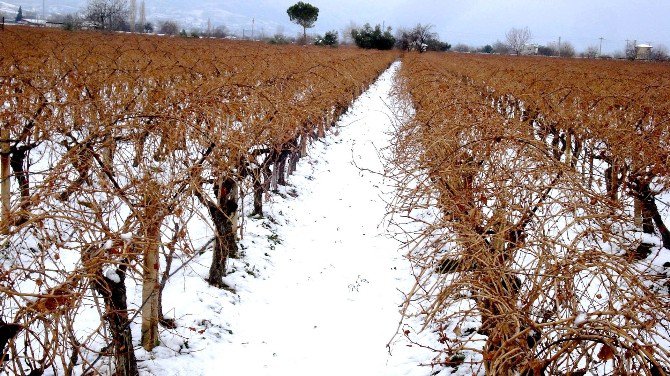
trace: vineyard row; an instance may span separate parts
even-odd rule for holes
[[[296,46],[273,47],[254,43],[63,32],[15,28],[0,33],[0,94],[2,210],[0,244],[0,370],[22,375],[49,370],[56,374],[84,374],[99,367],[101,358],[113,357],[115,373],[125,375],[138,375],[131,326],[136,317],[141,318],[141,344],[148,351],[159,343],[159,325],[174,327],[174,321],[163,316],[160,294],[174,270],[203,252],[203,240],[193,235],[193,220],[200,212],[207,213],[213,233],[213,260],[207,280],[210,285],[225,288],[226,261],[237,256],[237,237],[241,230],[238,215],[262,215],[264,196],[284,184],[311,141],[323,136],[356,97],[397,57],[392,53],[345,49],[324,49]],[[130,306],[126,294],[126,278],[143,286],[140,306]],[[253,213],[240,213],[241,192],[253,197]],[[99,322],[90,322],[91,312],[99,312]]]
[[[428,324],[441,334],[435,362],[441,365],[483,367],[486,375],[601,374],[638,374],[659,375],[670,370],[670,333],[669,262],[670,237],[661,209],[670,187],[670,103],[670,68],[666,65],[548,59],[421,54],[405,56],[398,84],[401,99],[406,103],[412,119],[396,129],[396,178],[400,191],[394,208],[400,215],[410,213],[425,226],[411,237],[414,241],[410,257],[419,270],[417,285],[408,298],[406,310],[418,304]],[[426,213],[437,207],[433,221],[426,222]]]

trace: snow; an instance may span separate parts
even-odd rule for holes
[[[115,268],[109,268],[104,271],[104,277],[117,284],[121,282],[120,276],[119,276]]]
[[[240,243],[244,258],[231,261],[226,282],[235,289],[235,293],[211,288],[203,282],[210,251],[182,276],[173,278],[166,288],[164,302],[166,315],[177,318],[178,330],[162,332],[161,345],[150,354],[139,350],[140,368],[144,375],[220,375],[223,369],[230,374],[261,375],[428,375],[435,371],[418,365],[429,363],[434,355],[431,351],[411,344],[401,335],[396,335],[401,317],[399,310],[404,299],[403,291],[408,291],[414,283],[410,264],[404,257],[399,242],[390,237],[383,221],[393,191],[381,176],[384,169],[378,152],[390,141],[391,122],[394,116],[390,107],[393,78],[399,66],[396,62],[342,117],[331,135],[312,144],[308,157],[299,163],[297,171],[264,208],[265,218],[245,218],[245,234]],[[403,323],[403,330],[419,331],[420,323]],[[426,332],[421,335],[429,338],[433,333]]]
[[[588,316],[586,313],[582,312],[581,312],[577,314],[577,315],[574,322],[575,326],[578,326],[584,323],[588,320]]]

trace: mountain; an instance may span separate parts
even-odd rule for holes
[[[147,20],[156,23],[167,20],[174,20],[187,30],[193,28],[205,29],[210,19],[213,28],[224,24],[232,33],[250,35],[253,27],[255,35],[266,34],[270,35],[275,33],[278,29],[283,28],[282,24],[272,19],[278,13],[285,14],[284,6],[278,6],[276,2],[270,1],[255,1],[253,7],[243,2],[231,5],[222,5],[221,1],[209,0],[186,3],[182,0],[145,0]],[[31,18],[25,13],[34,14],[34,18],[42,18],[43,10],[46,17],[81,12],[86,6],[87,0],[10,0],[8,1],[0,1],[0,12],[8,19],[14,19],[20,5],[26,18]],[[141,0],[137,0],[139,10]]]
[[[43,2],[40,0],[11,0],[7,2],[0,1],[0,12],[4,15],[6,19],[13,19],[18,11],[20,5],[22,8],[24,18],[42,18],[43,10]],[[44,12],[47,18],[51,15],[74,13],[83,8],[83,2],[79,0],[44,0]]]

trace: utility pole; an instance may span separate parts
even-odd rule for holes
[[[254,32],[255,22],[255,18],[252,18],[252,24],[251,35],[251,39],[254,40]]]
[[[603,56],[602,55],[602,42],[604,38],[602,37],[600,37],[599,40],[600,40],[599,51],[599,57]]]
[[[559,36],[558,39],[558,57],[561,57],[561,36]]]

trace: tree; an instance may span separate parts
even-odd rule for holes
[[[399,30],[396,38],[398,47],[406,51],[415,51],[422,52],[426,51],[426,46],[425,41],[430,33],[431,25],[425,25],[417,24],[413,29],[409,30]]]
[[[560,44],[553,42],[549,43],[545,46],[538,46],[538,54],[544,56],[549,56],[572,57],[575,55],[575,50],[573,45],[569,41],[565,41]]]
[[[427,51],[447,51],[451,49],[453,47],[449,43],[441,41],[438,39],[431,39],[433,38],[426,40]]]
[[[559,50],[558,48],[559,54],[559,56],[564,57],[574,57],[576,52],[574,47],[570,42],[564,41],[566,42],[561,43]]]
[[[144,33],[152,33],[154,32],[154,28],[153,23],[149,22],[145,22],[147,23],[144,23],[143,30]]]
[[[139,24],[140,24],[142,28],[141,32],[153,32],[153,25],[151,25],[151,31],[147,31],[146,13],[144,0],[143,0],[140,5],[139,16]]]
[[[75,14],[67,14],[63,16],[62,16],[58,22],[62,23],[64,29],[67,30],[76,30],[81,29],[82,25],[82,20],[79,15]]]
[[[530,31],[527,27],[523,29],[511,28],[506,34],[506,41],[511,51],[513,51],[517,56],[521,54],[523,50],[527,43],[531,40],[532,36]]]
[[[215,28],[214,29],[211,35],[211,36],[217,38],[224,38],[229,35],[227,34],[229,33],[226,27],[224,26],[219,26]]]
[[[23,16],[22,7],[20,6],[16,16],[15,18],[15,22],[18,22],[23,20]]]
[[[159,29],[159,33],[167,35],[175,35],[179,33],[179,28],[178,24],[174,21],[171,21],[167,20],[169,21],[164,21],[161,25]]]
[[[482,48],[481,52],[489,54],[493,52],[494,50],[492,46],[487,44]]]
[[[666,61],[670,60],[670,54],[668,49],[665,45],[659,44],[652,50],[651,57],[652,60],[661,61]]]
[[[378,23],[373,30],[370,24],[365,24],[363,28],[359,29],[354,29],[352,32],[352,36],[357,46],[361,48],[370,49],[391,50],[396,43],[396,39],[391,32],[391,26],[382,32],[381,27]]]
[[[334,30],[332,31],[326,32],[324,36],[323,37],[317,36],[314,43],[315,45],[336,47],[339,43],[338,38],[338,32]]]
[[[637,45],[637,41],[635,40],[631,42],[633,43],[627,43],[625,49],[625,55],[626,59],[631,60],[635,60],[637,56],[637,54],[635,46]]]
[[[289,15],[290,21],[295,23],[303,27],[303,35],[304,43],[306,40],[306,28],[312,28],[318,17],[319,9],[308,3],[307,4],[301,1],[288,8],[287,13]]]
[[[132,33],[136,32],[136,17],[137,13],[136,4],[136,0],[130,0],[130,8],[129,13],[130,19],[129,17],[130,30]]]
[[[456,52],[467,53],[472,51],[473,49],[469,46],[467,44],[459,43],[455,45],[453,49]]]
[[[129,13],[128,4],[126,0],[89,0],[88,4],[84,12],[87,19],[94,22],[98,23],[100,29],[107,30],[118,30],[123,25],[127,24],[126,20]]]
[[[504,43],[499,40],[498,40],[492,45],[493,51],[494,53],[501,54],[508,54],[510,50],[508,45]]]
[[[592,45],[590,46],[586,47],[588,48],[581,54],[583,58],[584,57],[592,59],[596,58],[599,54],[599,50],[598,46]]]
[[[452,47],[447,43],[440,41],[437,33],[430,31],[434,27],[431,25],[427,25],[417,24],[412,30],[402,30],[398,33],[397,42],[398,47],[407,51],[413,50],[421,52],[430,51],[445,51]]]
[[[290,43],[290,40],[285,36],[281,33],[276,33],[273,37],[268,40],[268,43],[271,44],[278,45],[282,45]]]
[[[555,56],[557,55],[557,51],[555,50],[550,46],[539,46],[538,49],[538,55],[543,56]]]
[[[354,42],[352,35],[352,31],[359,28],[359,24],[358,26],[354,21],[350,21],[348,25],[341,30],[341,44],[346,44],[344,45],[353,44]]]

